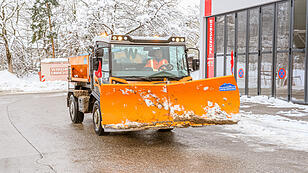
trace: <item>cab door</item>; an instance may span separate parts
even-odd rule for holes
[[[93,72],[94,90],[96,93],[100,93],[100,86],[103,84],[108,84],[109,82],[109,71],[110,73],[109,66],[109,48],[107,47],[98,47],[95,52],[95,56],[93,59]]]
[[[105,47],[107,48],[103,48],[104,53],[102,57],[102,63],[101,61],[102,67],[102,83],[105,84],[109,83],[110,72],[109,59],[109,48]]]

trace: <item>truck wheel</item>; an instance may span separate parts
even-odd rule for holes
[[[84,118],[84,113],[80,112],[78,109],[78,102],[76,98],[72,95],[70,96],[69,105],[69,111],[70,117],[73,123],[77,124],[78,123],[82,123]]]
[[[99,102],[97,101],[95,101],[93,108],[93,121],[95,133],[99,136],[106,135],[110,134],[106,132],[104,132],[104,130],[101,123],[102,122],[102,118],[100,109]]]

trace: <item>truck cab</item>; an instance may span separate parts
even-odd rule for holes
[[[142,37],[133,37],[122,35],[113,35],[108,37],[96,37],[94,41],[95,46],[91,60],[93,60],[93,76],[94,86],[96,79],[105,84],[112,84],[149,82],[152,83],[164,81],[177,81],[187,77],[191,79],[189,70],[184,37],[156,38],[152,38],[152,40]]]

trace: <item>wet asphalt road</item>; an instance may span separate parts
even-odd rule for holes
[[[71,123],[66,106],[65,93],[50,93],[44,94],[10,95],[0,96],[0,172],[98,172],[308,172],[308,153],[299,151],[282,149],[271,152],[256,150],[253,145],[249,145],[239,139],[228,137],[224,133],[233,133],[218,126],[210,126],[201,128],[176,129],[171,132],[143,131],[137,132],[119,132],[100,137],[95,134],[93,129],[91,115],[86,113],[83,124],[75,125]]]

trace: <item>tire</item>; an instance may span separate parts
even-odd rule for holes
[[[165,129],[159,129],[158,132],[170,132],[174,129],[172,128],[169,128]]]
[[[107,135],[110,133],[104,132],[104,130],[102,126],[102,118],[100,108],[99,102],[97,101],[96,100],[93,106],[93,112],[92,110],[93,116],[93,124],[95,133],[99,136],[106,135]]]
[[[77,98],[72,95],[70,96],[69,105],[69,111],[70,117],[73,123],[75,124],[82,123],[84,119],[84,113],[83,113],[78,110],[78,103]]]

